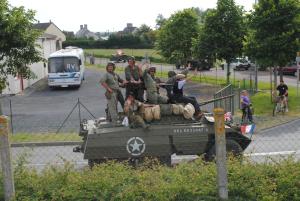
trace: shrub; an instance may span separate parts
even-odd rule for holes
[[[213,200],[217,200],[216,169],[215,163],[207,163],[201,160],[197,160],[193,162],[180,164],[172,168],[152,163],[136,168],[131,167],[124,163],[120,163],[112,161],[95,166],[92,170],[88,168],[81,170],[76,170],[73,165],[67,162],[64,167],[54,167],[50,166],[41,172],[36,171],[19,165],[15,169],[15,178],[16,196],[15,200],[29,201],[42,200],[71,201],[118,200],[116,201],[147,200],[163,201],[168,200],[175,201]],[[259,164],[233,159],[229,159],[228,164],[229,200],[270,200],[275,201],[296,200],[300,200],[300,162],[295,162],[291,159],[284,160],[279,163],[265,163]]]

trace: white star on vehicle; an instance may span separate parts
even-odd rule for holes
[[[132,148],[132,152],[136,151],[140,152],[140,146],[142,146],[142,144],[137,143],[137,140],[135,139],[133,144],[130,144],[130,145]]]
[[[145,149],[146,149],[146,145],[143,139],[139,137],[134,137],[130,138],[127,142],[126,148],[128,153],[132,155],[133,156],[138,156],[144,153]]]

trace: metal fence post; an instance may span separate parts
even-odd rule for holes
[[[8,133],[9,133],[8,117],[1,114],[0,119],[0,150],[2,171],[3,175],[4,193],[5,201],[7,201],[12,200],[15,195],[14,181],[11,160],[10,144],[9,139]]]
[[[78,108],[79,122],[79,126],[81,123],[81,114],[80,101],[78,97],[78,103],[77,101]]]
[[[13,122],[13,117],[12,108],[11,99],[9,100],[10,112],[10,117],[11,131],[12,135],[14,133]]]
[[[224,114],[224,109],[222,108],[215,108],[214,111],[215,125],[214,123],[215,131],[215,138],[216,152],[217,172],[217,178],[218,188],[219,198],[222,200],[228,200],[228,181],[227,177],[226,156],[226,142],[225,135]]]

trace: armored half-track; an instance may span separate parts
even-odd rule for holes
[[[74,151],[83,152],[84,159],[88,159],[90,165],[111,159],[120,160],[142,160],[146,157],[156,157],[162,162],[171,165],[171,154],[184,155],[204,155],[205,160],[213,160],[215,153],[215,142],[214,119],[212,114],[206,113],[200,120],[186,119],[184,117],[172,115],[163,117],[159,120],[150,123],[148,128],[132,128],[121,125],[112,124],[104,119],[88,120],[82,122],[79,135],[83,137],[83,141],[82,145],[74,149]],[[236,154],[241,154],[247,147],[251,141],[250,139],[241,133],[239,128],[236,128],[230,125],[225,125],[226,139],[226,147],[228,152],[230,151]]]

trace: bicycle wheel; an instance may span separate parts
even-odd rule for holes
[[[276,115],[278,111],[278,105],[279,104],[275,103],[273,109],[273,116],[277,116]]]
[[[282,115],[284,115],[286,111],[286,105],[283,103],[281,103],[281,111]]]

